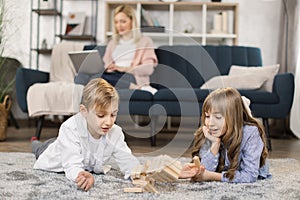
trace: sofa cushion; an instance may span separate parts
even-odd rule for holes
[[[230,68],[233,65],[244,66],[261,66],[262,64],[261,52],[259,48],[254,47],[236,46],[222,46],[206,45],[208,46],[203,46],[203,47],[208,53],[215,63],[219,70],[219,75],[228,75]]]
[[[170,88],[190,88],[188,87],[199,88],[206,81],[215,76],[224,75],[228,75],[231,65],[252,66],[260,66],[262,62],[261,57],[260,49],[252,47],[232,46],[217,46],[209,45],[205,46],[193,45],[164,45],[166,46],[161,46],[155,50],[159,63],[151,77],[150,77],[152,85],[156,88],[160,89],[165,87]]]
[[[166,89],[161,89],[154,95],[153,100],[156,101],[188,101],[192,102],[195,101],[195,97],[199,102],[203,102],[208,94],[209,94],[209,90],[205,90],[189,88],[164,88]]]
[[[117,89],[120,97],[121,102],[122,101],[152,101],[153,97],[153,96],[150,92],[141,90],[137,90],[123,89]]]
[[[265,76],[254,76],[247,74],[243,74],[241,75],[236,75],[226,76],[228,75],[220,76],[216,76],[210,79],[201,86],[200,89],[208,89],[213,90],[219,88],[228,87],[232,87],[238,89],[257,89],[261,88],[264,83],[267,79],[267,77]]]
[[[236,66],[235,65],[231,66],[229,73],[229,76],[245,74],[252,75],[250,76],[254,77],[258,75],[266,76],[267,77],[267,81],[262,85],[261,89],[270,92],[272,92],[273,85],[273,81],[275,76],[278,72],[279,68],[279,64],[274,65],[260,67],[252,66],[254,67]]]
[[[253,104],[275,104],[279,103],[279,98],[275,93],[271,93],[266,91],[254,90],[238,90],[242,96],[244,96],[250,99],[252,105]]]

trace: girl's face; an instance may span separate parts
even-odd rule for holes
[[[219,137],[218,138],[225,134],[226,131],[226,127],[225,118],[219,111],[215,110],[210,110],[212,111],[205,112],[205,125],[208,130],[209,134],[210,134],[215,137]]]
[[[121,12],[117,14],[116,14],[114,18],[115,27],[117,31],[118,34],[123,35],[124,35],[132,30],[132,21],[125,13]]]
[[[95,109],[90,109],[89,111],[84,107],[86,106],[81,105],[81,112],[86,119],[87,123],[87,127],[89,131],[94,138],[98,139],[103,135],[107,134],[110,129],[114,124],[117,116],[118,108],[118,103],[117,101],[113,101],[108,107],[107,109],[100,111],[95,111]]]

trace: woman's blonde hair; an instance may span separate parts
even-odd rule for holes
[[[227,153],[230,164],[229,168],[226,173],[226,177],[231,180],[234,178],[235,172],[238,169],[239,165],[238,159],[240,154],[240,146],[242,141],[243,135],[243,126],[246,125],[256,126],[257,127],[264,145],[260,160],[260,166],[264,166],[268,153],[266,142],[266,138],[263,126],[259,121],[252,117],[251,113],[249,113],[244,103],[240,94],[236,89],[227,87],[229,88],[224,88],[218,89],[209,94],[205,100],[202,109],[201,121],[201,125],[199,129],[195,132],[194,144],[192,152],[192,156],[199,155],[199,151],[201,147],[205,141],[205,137],[202,128],[205,124],[205,113],[214,110],[218,110],[225,118],[225,122],[226,130],[225,134],[221,136],[221,140],[222,144],[220,150],[221,151],[227,150]],[[220,152],[219,163],[217,170],[219,172],[223,172],[225,164],[225,160],[224,155]]]
[[[94,108],[95,110],[100,111],[107,109],[111,104],[112,102],[119,101],[119,97],[118,93],[114,87],[105,80],[101,78],[96,78],[94,79],[93,79],[85,86],[83,90],[82,101],[81,103],[89,110]]]
[[[116,8],[115,7],[114,14],[114,18],[117,14],[122,13],[123,13],[129,17],[132,23],[132,33],[133,39],[136,43],[141,37],[141,33],[140,29],[138,25],[137,19],[135,14],[135,10],[130,6],[125,5],[121,5]],[[117,31],[116,27],[114,25],[113,30],[113,40],[117,43],[119,42],[120,36]]]

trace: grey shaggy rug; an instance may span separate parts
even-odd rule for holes
[[[124,187],[133,187],[129,181],[123,179],[123,175],[116,170],[111,170],[107,175],[95,175],[95,185],[90,191],[86,192],[77,189],[76,185],[66,179],[63,173],[54,173],[41,171],[32,169],[35,159],[33,155],[29,153],[0,153],[0,199],[55,199],[86,199],[155,199],[178,199],[182,200],[187,199],[211,199],[234,200],[241,199],[245,200],[264,199],[300,199],[300,162],[294,159],[270,159],[270,168],[273,178],[268,180],[262,180],[249,184],[232,184],[215,182],[192,183],[187,180],[181,180],[175,183],[155,183],[160,194],[144,193],[123,193]],[[180,158],[181,163],[189,161],[187,158]],[[145,157],[140,159],[142,163],[147,159]]]

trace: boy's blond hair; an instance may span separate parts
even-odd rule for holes
[[[118,93],[114,87],[105,80],[101,78],[94,78],[96,79],[93,79],[84,87],[83,92],[82,99],[82,103],[88,110],[91,109],[100,110],[104,110],[109,106],[110,106],[112,102],[116,101],[118,102],[119,101],[119,97]]]

